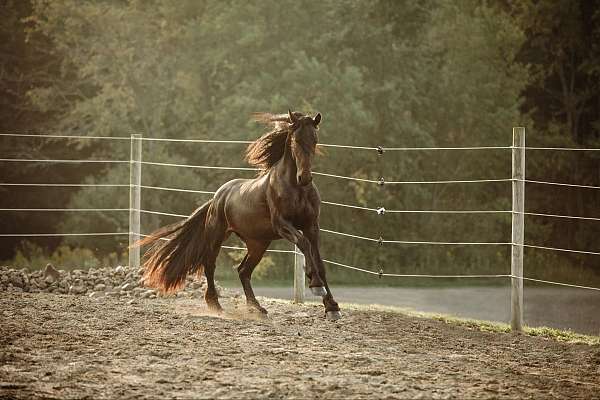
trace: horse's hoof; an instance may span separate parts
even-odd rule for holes
[[[343,317],[340,311],[338,310],[336,311],[327,311],[326,314],[327,319],[331,321],[335,321]]]
[[[208,311],[211,313],[218,314],[224,313],[222,312],[224,311],[220,304],[219,304],[209,303],[211,304],[207,304]]]
[[[266,315],[268,314],[268,311],[264,308],[260,306],[254,305],[248,305],[248,308],[250,312]]]
[[[313,295],[316,296],[320,296],[322,297],[326,295],[327,293],[325,287],[319,286],[317,287],[310,287],[310,289]]]

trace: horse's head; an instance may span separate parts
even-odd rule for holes
[[[297,183],[302,186],[309,185],[312,181],[312,162],[315,154],[318,141],[317,129],[321,119],[321,114],[318,112],[314,118],[290,111],[288,112],[291,132],[291,151],[297,167]]]

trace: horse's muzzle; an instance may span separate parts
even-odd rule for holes
[[[308,173],[306,174],[301,174],[297,175],[297,183],[301,186],[305,186],[311,183],[313,178],[312,179],[312,174]]]

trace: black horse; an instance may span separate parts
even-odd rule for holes
[[[140,241],[140,245],[153,244],[146,254],[144,265],[145,271],[143,279],[145,284],[167,292],[176,290],[183,285],[187,274],[204,272],[208,286],[205,296],[206,303],[213,311],[222,311],[214,283],[215,262],[223,242],[233,232],[247,245],[247,253],[237,269],[247,300],[247,304],[263,313],[268,313],[256,300],[250,281],[252,272],[273,240],[285,239],[295,244],[305,256],[310,288],[313,294],[322,296],[328,318],[334,320],[341,317],[338,304],[334,300],[326,280],[325,270],[319,249],[319,228],[320,196],[312,180],[311,168],[318,141],[317,129],[321,119],[320,113],[313,118],[298,112],[279,115],[264,113],[255,114],[255,119],[273,129],[248,146],[245,159],[252,165],[260,167],[261,173],[255,179],[234,179],[221,186],[212,199],[200,207],[185,221],[159,229],[148,237]],[[170,237],[169,241],[161,240]]]

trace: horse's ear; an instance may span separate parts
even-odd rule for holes
[[[292,111],[288,109],[288,112],[289,120],[291,124],[295,124],[297,122],[297,118],[295,117],[293,112]]]
[[[321,121],[321,120],[322,117],[320,113],[317,113],[315,117],[313,119],[313,123],[315,127],[319,127],[318,126]]]

